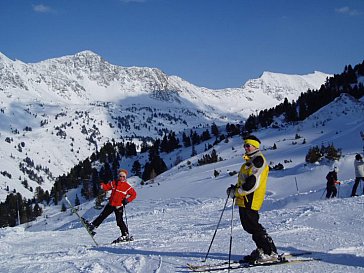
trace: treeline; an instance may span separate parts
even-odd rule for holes
[[[42,214],[42,209],[39,205],[37,201],[33,199],[33,200],[23,198],[20,193],[11,193],[6,198],[5,202],[0,203],[0,228],[9,226],[13,227],[19,224],[26,223],[34,220]]]
[[[70,172],[57,178],[51,192],[51,196],[55,204],[59,202],[65,193],[70,189],[82,186],[82,195],[87,199],[91,199],[97,197],[101,192],[99,187],[100,181],[108,181],[116,178],[118,169],[120,168],[119,163],[123,157],[128,158],[133,157],[137,155],[137,148],[135,144],[131,142],[123,143],[117,143],[114,141],[105,143],[99,152],[93,153],[91,156],[72,168]],[[150,138],[143,140],[140,146],[140,153],[148,153],[148,161],[143,165],[136,159],[132,166],[131,173],[142,178],[143,181],[150,180],[169,169],[160,155],[162,153],[170,153],[179,148],[197,145],[212,138],[211,134],[217,138],[213,145],[225,139],[225,135],[220,133],[216,124],[212,124],[211,128],[204,131],[200,134],[192,129],[189,134],[183,133],[181,142],[173,130],[165,134],[162,139],[151,140]],[[226,133],[229,137],[240,133],[243,126],[231,124],[227,124],[225,130]],[[211,159],[207,158],[202,159],[205,163],[216,161],[215,156]],[[211,144],[205,148],[208,149],[213,146]]]
[[[260,111],[258,115],[251,114],[244,125],[248,131],[257,130],[255,129],[271,126],[275,127],[274,120],[275,117],[284,116],[286,122],[294,122],[303,120],[318,110],[331,102],[343,93],[347,93],[357,99],[361,98],[364,94],[364,86],[360,81],[358,84],[358,78],[364,75],[364,60],[363,63],[356,65],[353,69],[351,65],[345,66],[343,73],[338,75],[336,73],[332,78],[327,79],[326,83],[321,86],[319,90],[310,90],[300,95],[297,101],[288,102],[287,98],[280,104],[272,108]]]
[[[321,145],[321,147],[317,146],[314,146],[310,148],[304,160],[308,163],[313,163],[318,162],[325,158],[328,160],[332,161],[339,160],[341,157],[342,153],[341,149],[337,148],[332,144],[327,145],[329,146]]]

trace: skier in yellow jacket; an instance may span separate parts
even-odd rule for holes
[[[246,162],[242,165],[239,174],[237,184],[230,187],[227,190],[228,195],[236,200],[235,203],[239,208],[239,213],[242,226],[245,231],[252,235],[252,238],[255,243],[257,248],[249,255],[243,257],[245,262],[258,263],[270,262],[278,260],[278,256],[276,247],[272,239],[267,233],[264,227],[259,222],[259,211],[263,203],[265,197],[267,181],[269,169],[265,158],[259,149],[261,142],[257,137],[250,135],[244,139],[244,147],[245,151],[244,158]]]

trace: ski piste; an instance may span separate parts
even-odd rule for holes
[[[85,222],[84,221],[84,220],[78,213],[77,209],[72,205],[67,196],[65,196],[65,199],[67,203],[68,203],[70,207],[72,212],[76,214],[84,228],[85,228],[88,234],[89,234],[96,246],[98,246],[98,244],[94,238],[93,234],[92,233],[88,228]]]
[[[196,265],[187,263],[187,266],[191,271],[196,272],[204,272],[229,270],[249,268],[256,267],[271,266],[275,265],[292,264],[307,262],[315,261],[320,260],[311,257],[305,258],[295,259],[295,257],[312,254],[311,252],[304,252],[300,253],[284,254],[279,255],[280,260],[273,262],[262,263],[254,264],[246,262],[240,261],[231,261],[229,267],[229,262],[227,261],[211,264],[202,264]]]

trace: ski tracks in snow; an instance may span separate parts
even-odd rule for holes
[[[135,237],[135,241],[114,246],[108,244],[118,235],[118,229],[112,216],[97,229],[96,239],[102,246],[94,247],[88,235],[83,228],[71,227],[67,230],[59,231],[55,225],[53,231],[29,232],[21,228],[6,229],[0,230],[1,273],[18,273],[22,272],[53,273],[70,272],[93,273],[162,273],[187,272],[186,263],[198,263],[204,258],[213,235],[225,201],[223,198],[207,198],[203,199],[179,198],[170,200],[156,200],[140,201],[137,206],[128,209],[128,223],[131,234]],[[362,197],[344,200],[322,200],[292,208],[281,208],[277,210],[268,210],[261,213],[261,222],[273,238],[280,252],[311,251],[313,257],[322,260],[299,265],[285,265],[281,267],[284,272],[303,273],[340,273],[344,272],[359,273],[364,272],[364,252],[362,230],[357,228],[364,226]],[[209,263],[228,259],[231,210],[231,201],[229,201],[217,233],[208,258]],[[235,210],[233,225],[232,259],[239,259],[254,248],[251,238],[241,227],[237,210]],[[275,272],[278,268],[260,268],[259,272],[266,273]]]

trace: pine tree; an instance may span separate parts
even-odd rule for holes
[[[113,179],[113,173],[108,163],[104,163],[104,167],[102,167],[99,174],[100,178],[103,182],[105,182],[109,181]]]
[[[167,135],[165,134],[160,144],[160,151],[162,152],[166,152],[168,153],[170,149],[169,144],[167,137]]]
[[[76,193],[75,202],[75,206],[79,206],[80,205],[80,201],[78,196]]]
[[[219,134],[219,130],[216,124],[214,122],[211,127],[211,132],[216,138]]]
[[[333,144],[331,144],[327,147],[325,157],[329,160],[336,161],[334,160],[339,160],[341,157],[341,149],[339,149],[335,148]]]
[[[135,144],[131,142],[127,142],[126,145],[125,149],[126,151],[126,156],[128,157],[135,156],[137,155],[136,146]]]
[[[139,161],[137,160],[135,161],[134,162],[132,168],[132,170],[131,170],[134,174],[135,175],[139,177],[141,177],[141,165]]]
[[[95,206],[93,206],[97,209],[101,209],[102,207],[102,203],[106,195],[106,192],[104,192],[100,194],[95,198]]]
[[[0,228],[7,227],[9,226],[8,215],[9,208],[7,204],[5,203],[0,203]]]
[[[201,137],[201,141],[206,141],[210,139],[211,139],[211,138],[210,134],[208,130],[206,130],[202,133]]]
[[[182,139],[184,147],[190,147],[191,145],[191,140],[189,136],[187,136],[183,131]]]
[[[152,163],[148,162],[144,165],[144,170],[142,175],[142,179],[145,181],[149,180],[150,179],[150,175],[152,168],[151,164]]]
[[[313,163],[317,162],[321,159],[323,155],[322,155],[318,146],[314,146],[310,148],[305,158],[305,161],[309,163]]]
[[[196,148],[195,150],[195,146],[196,145],[192,144],[192,150],[191,157],[195,156],[196,154],[197,156]]]
[[[142,153],[146,152],[149,148],[149,147],[145,139],[144,138],[142,144],[141,142],[140,152]]]
[[[251,132],[257,129],[258,127],[257,119],[252,113],[248,118],[245,123],[245,129],[249,132]]]
[[[143,180],[146,181],[150,179],[153,174],[158,175],[166,171],[167,169],[167,167],[164,161],[159,157],[161,156],[157,155],[150,160],[150,162],[147,162],[144,167],[144,171],[142,177]]]
[[[168,137],[170,150],[168,151],[170,152],[176,149],[180,148],[179,140],[176,136],[175,132],[171,131]]]
[[[192,131],[191,129],[191,139],[192,145],[195,145],[200,144],[201,140],[200,141],[200,136],[198,135],[196,131]]]

